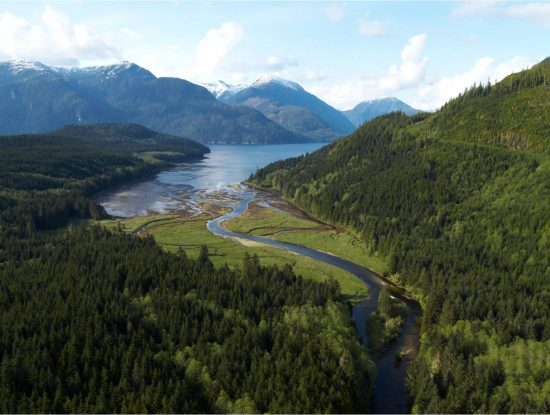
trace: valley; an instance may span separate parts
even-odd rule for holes
[[[423,413],[430,414],[550,413],[550,58],[546,42],[550,5],[541,1],[425,2],[344,1],[68,2],[53,0],[47,3],[6,1],[0,5],[0,413],[267,414]]]
[[[230,174],[235,157],[244,150],[225,146],[213,146],[209,155],[203,160],[161,173],[154,179],[102,195],[101,200],[109,213],[131,217],[97,222],[109,229],[121,228],[128,232],[142,237],[151,236],[165,251],[177,253],[181,250],[190,258],[199,258],[206,245],[209,258],[215,266],[238,268],[246,255],[257,256],[263,265],[276,265],[280,267],[290,264],[297,275],[320,282],[334,280],[339,284],[343,300],[353,303],[352,314],[359,337],[376,361],[377,372],[373,398],[374,411],[380,413],[394,413],[407,411],[408,399],[405,387],[406,370],[417,354],[419,343],[419,328],[417,320],[421,312],[417,303],[381,275],[387,273],[387,264],[382,259],[370,254],[366,245],[355,235],[347,231],[319,222],[275,195],[245,187],[230,180],[238,177]],[[379,349],[370,350],[367,323],[372,313],[377,310],[377,301],[382,288],[388,289],[405,310],[404,324],[397,339]],[[150,202],[140,196],[148,192],[165,201],[160,204]],[[239,164],[240,170],[236,173],[242,181],[248,176],[246,164]],[[217,169],[226,173],[225,181],[215,181]],[[187,191],[170,194],[170,188],[176,184]],[[265,148],[257,147],[245,150],[266,154]],[[187,207],[190,201],[196,207],[191,212]],[[133,216],[139,210],[148,216]],[[150,205],[148,209],[139,208],[139,204]],[[137,192],[138,199],[128,197]],[[373,345],[378,342],[371,337],[370,341]]]

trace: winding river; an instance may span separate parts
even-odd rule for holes
[[[387,288],[393,297],[398,298],[407,305],[407,314],[401,335],[391,343],[389,348],[376,359],[377,374],[375,385],[373,403],[373,412],[378,413],[405,413],[408,409],[407,395],[405,387],[406,371],[409,363],[416,357],[419,347],[419,330],[416,319],[422,313],[418,303],[408,297],[406,292],[372,271],[350,261],[334,255],[297,245],[282,242],[268,238],[247,234],[236,233],[225,228],[221,225],[226,221],[239,216],[247,210],[249,203],[256,199],[256,193],[252,190],[248,190],[237,204],[233,206],[233,210],[208,222],[206,227],[213,233],[223,237],[244,239],[274,246],[338,267],[355,275],[367,284],[369,288],[368,299],[353,306],[352,315],[359,336],[367,347],[368,337],[366,331],[366,322],[371,313],[377,309],[378,296],[382,288]],[[402,360],[397,360],[395,355],[399,352],[405,353]]]
[[[263,237],[233,232],[221,226],[225,221],[240,216],[257,197],[257,191],[244,187],[238,192],[229,187],[246,179],[255,169],[275,160],[299,155],[320,148],[318,144],[286,146],[211,146],[212,153],[204,160],[159,173],[154,179],[132,184],[101,196],[99,201],[111,215],[128,217],[155,212],[160,213],[182,209],[191,214],[198,208],[197,201],[209,193],[223,191],[231,194],[231,198],[222,203],[231,208],[229,212],[208,222],[207,227],[211,232],[222,237],[244,239],[271,245],[338,267],[355,275],[369,286],[368,299],[353,306],[352,315],[358,335],[366,348],[368,340],[366,322],[371,313],[377,309],[378,294],[383,287],[387,288],[392,296],[403,301],[408,309],[402,332],[376,360],[377,374],[374,388],[373,409],[374,413],[404,413],[409,409],[405,384],[407,367],[419,351],[419,331],[417,320],[421,313],[420,305],[408,297],[406,292],[372,271],[340,257],[316,250]],[[405,353],[402,360],[395,359],[398,352]]]

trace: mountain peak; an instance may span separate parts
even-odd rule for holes
[[[92,72],[103,73],[107,78],[111,78],[125,71],[131,70],[136,71],[150,72],[136,64],[128,61],[124,61],[117,63],[108,65],[100,66],[92,66],[81,68],[73,68],[70,70],[77,71],[82,71],[90,73]]]
[[[402,101],[395,97],[382,97],[371,100],[363,101],[350,110],[344,111],[344,113],[352,123],[358,127],[364,123],[376,117],[393,112],[403,112],[408,115],[413,115],[418,111]]]
[[[264,75],[259,78],[250,85],[251,88],[257,87],[261,87],[270,84],[277,84],[282,86],[288,88],[298,91],[303,91],[303,89],[298,83],[275,76]]]
[[[18,60],[12,60],[5,62],[0,63],[9,67],[11,73],[15,75],[23,71],[29,71],[27,70],[36,71],[42,72],[51,70],[49,67],[39,62],[34,61]]]
[[[219,98],[225,93],[229,93],[233,94],[247,87],[245,84],[238,84],[236,85],[227,83],[221,80],[214,81],[216,82],[203,83],[202,86],[206,88],[214,97]]]

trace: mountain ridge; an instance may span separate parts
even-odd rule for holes
[[[413,115],[420,111],[413,108],[404,102],[394,97],[385,97],[372,100],[363,101],[355,106],[353,109],[343,111],[344,115],[357,127],[364,123],[378,116],[387,114],[393,112],[403,112],[407,115]]]
[[[344,135],[351,133],[356,127],[339,111],[306,90],[296,82],[274,76],[263,76],[249,84],[232,85],[221,81],[205,84],[212,94],[222,102],[233,105],[247,106],[258,110],[266,116],[289,130],[299,134],[307,136],[316,141],[332,141]]]
[[[245,107],[238,108],[219,102],[203,87],[179,78],[156,77],[149,71],[135,64],[126,61],[119,64],[82,68],[60,68],[47,66],[38,62],[12,61],[0,63],[0,134],[12,134],[46,132],[73,123],[91,124],[103,122],[136,122],[158,131],[191,138],[205,143],[269,143],[278,144],[312,141],[308,138],[287,130],[253,109]]]

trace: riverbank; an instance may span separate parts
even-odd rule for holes
[[[159,245],[170,252],[176,252],[182,248],[189,257],[198,258],[202,244],[208,247],[210,259],[217,266],[227,265],[231,267],[241,266],[245,253],[249,255],[257,255],[263,265],[275,265],[282,268],[288,263],[293,267],[295,273],[305,278],[321,281],[332,279],[339,281],[344,298],[355,302],[363,300],[368,292],[367,286],[356,277],[337,267],[322,263],[310,258],[299,255],[290,255],[282,249],[259,243],[254,243],[244,240],[232,240],[212,234],[206,227],[207,222],[227,212],[231,209],[214,203],[200,203],[201,213],[194,216],[188,216],[184,214],[158,214],[126,218],[118,218],[99,221],[101,225],[114,230],[119,227],[126,232],[142,235],[151,235]]]
[[[406,386],[407,367],[417,356],[420,344],[418,318],[422,312],[418,303],[409,297],[408,293],[377,273],[339,256],[300,245],[283,242],[264,236],[239,233],[230,230],[221,225],[227,222],[237,220],[247,213],[249,207],[257,195],[252,197],[245,197],[232,211],[208,222],[207,226],[210,231],[218,235],[233,239],[239,239],[267,244],[282,248],[289,252],[312,258],[324,263],[334,265],[360,278],[369,288],[369,294],[365,301],[355,304],[352,310],[352,317],[355,323],[358,336],[362,341],[365,348],[369,347],[367,324],[369,317],[378,310],[378,300],[382,289],[387,289],[397,301],[402,301],[404,314],[404,322],[401,333],[389,345],[385,350],[381,350],[376,360],[377,375],[374,387],[373,412],[378,413],[406,413],[410,408]],[[304,225],[300,218],[286,218],[284,224],[297,221],[300,226]],[[266,232],[266,226],[258,226],[254,229]],[[305,228],[308,232],[316,228],[311,225]]]
[[[387,275],[388,265],[385,260],[370,253],[367,244],[358,237],[342,229],[323,222],[319,220],[314,220],[296,207],[281,199],[261,197],[256,201],[251,202],[247,211],[237,218],[225,222],[223,226],[232,231],[247,234],[268,237],[275,240],[304,246],[334,255],[342,257],[374,271],[382,276]]]

